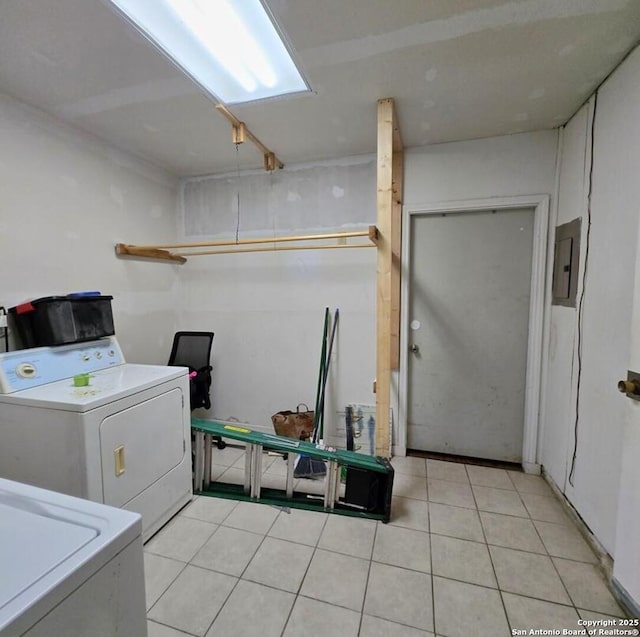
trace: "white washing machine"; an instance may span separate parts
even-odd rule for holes
[[[145,541],[192,498],[191,449],[188,370],[184,368],[126,363],[115,336],[85,343],[29,349],[0,354],[0,476],[140,513],[143,521],[143,537]],[[75,386],[74,376],[89,374],[88,386]]]
[[[145,600],[145,587],[140,515],[8,480],[0,479],[0,636],[5,637],[112,637],[117,634],[126,637],[147,636]]]

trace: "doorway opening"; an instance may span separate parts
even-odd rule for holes
[[[538,473],[540,468],[536,461],[542,345],[543,313],[548,217],[548,196],[535,196],[458,202],[405,208],[403,223],[403,322],[399,387],[399,423],[395,452],[403,456],[408,448],[426,453],[441,453],[521,464],[527,472]]]

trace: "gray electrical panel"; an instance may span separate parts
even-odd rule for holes
[[[556,227],[554,260],[552,304],[572,307],[576,307],[576,299],[579,264],[581,219],[577,218],[572,221]]]

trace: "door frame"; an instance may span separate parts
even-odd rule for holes
[[[402,234],[400,361],[398,384],[398,429],[395,448],[396,455],[406,455],[407,436],[409,343],[410,251],[410,238],[411,222],[413,218],[447,213],[530,208],[534,208],[531,285],[526,371],[522,465],[526,473],[540,473],[540,465],[537,461],[537,448],[539,424],[543,343],[545,288],[547,253],[547,236],[549,220],[549,196],[545,194],[475,199],[408,205],[403,207]]]

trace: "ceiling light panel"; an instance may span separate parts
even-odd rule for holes
[[[232,104],[309,91],[309,86],[294,62],[281,34],[262,0],[107,0],[111,5],[200,86],[217,100],[227,104]]]

